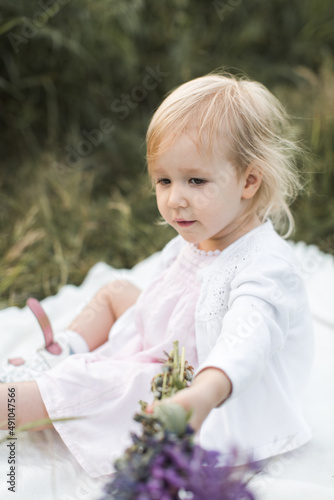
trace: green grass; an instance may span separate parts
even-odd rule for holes
[[[110,186],[110,195],[93,199],[94,172],[73,172],[61,181],[48,166],[46,158],[39,168],[34,167],[32,177],[30,165],[20,171],[20,177],[17,181],[18,188],[13,187],[13,193],[2,198],[1,203],[6,208],[7,216],[2,228],[0,241],[1,257],[0,261],[1,275],[0,286],[1,308],[14,305],[22,306],[30,295],[40,299],[56,293],[65,283],[80,284],[90,268],[98,261],[104,261],[118,268],[130,267],[159,249],[175,234],[171,228],[163,228],[157,224],[158,216],[154,197],[148,180],[144,175],[137,180],[135,192],[125,196],[117,185]]]

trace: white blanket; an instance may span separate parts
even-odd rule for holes
[[[274,458],[265,470],[252,480],[253,489],[258,500],[334,500],[334,494],[334,330],[334,258],[322,253],[315,247],[300,243],[294,246],[300,265],[300,269],[306,281],[314,320],[315,338],[315,365],[305,398],[305,413],[313,429],[313,440],[302,448],[288,455]],[[0,444],[0,500],[95,500],[101,496],[101,486],[105,479],[94,480],[88,476],[68,451],[55,430],[18,434],[15,443],[15,493],[9,490],[10,466],[8,459],[10,453],[9,440]],[[80,287],[66,286],[55,296],[44,299],[43,305],[56,332],[66,327],[102,285],[121,276],[130,279],[140,286],[145,286],[153,274],[157,260],[156,254],[130,270],[116,270],[103,263],[95,264]],[[20,309],[13,307],[0,312],[0,362],[12,356],[26,354],[41,345],[41,334],[37,321],[28,308]],[[0,430],[0,438],[5,438],[6,432]]]

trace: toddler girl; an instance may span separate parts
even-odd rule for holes
[[[123,280],[111,283],[102,289],[68,329],[26,363],[19,366],[9,365],[2,369],[0,421],[6,421],[6,397],[13,380],[29,380],[15,384],[17,392],[16,425],[43,418],[75,418],[67,421],[56,421],[52,424],[83,468],[92,476],[111,473],[113,459],[121,454],[127,443],[133,414],[137,411],[139,399],[150,400],[150,380],[160,369],[163,351],[171,352],[175,340],[185,346],[187,359],[196,369],[193,384],[169,399],[192,411],[190,424],[198,431],[201,445],[227,455],[232,445],[238,448],[241,460],[261,460],[299,447],[310,439],[311,432],[302,415],[301,396],[310,372],[313,351],[310,314],[305,291],[292,249],[276,231],[273,226],[290,234],[294,223],[288,206],[300,187],[292,158],[299,148],[288,137],[289,130],[284,110],[267,89],[258,83],[229,76],[211,74],[186,83],[172,92],[154,114],[147,133],[147,156],[149,175],[155,187],[158,207],[163,219],[179,233],[161,252],[157,275],[144,291]]]

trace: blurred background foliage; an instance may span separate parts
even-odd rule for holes
[[[170,89],[190,79],[223,67],[234,73],[243,73],[265,84],[284,104],[292,116],[298,133],[310,154],[302,166],[307,180],[306,192],[293,205],[297,228],[294,238],[319,245],[324,251],[334,253],[334,69],[333,64],[334,34],[334,3],[330,0],[191,0],[14,0],[0,0],[0,138],[1,144],[0,197],[0,307],[23,304],[29,295],[39,298],[55,293],[66,283],[80,284],[93,263],[103,260],[117,267],[129,267],[162,247],[174,234],[172,229],[156,225],[158,216],[152,191],[145,173],[145,132],[153,112]]]

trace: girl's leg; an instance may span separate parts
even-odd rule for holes
[[[71,324],[68,328],[80,334],[84,339],[88,345],[91,351],[95,349],[107,341],[110,329],[115,321],[130,307],[135,304],[141,292],[135,285],[125,280],[118,280],[112,282],[100,289],[93,299]]]
[[[13,413],[15,420],[15,429],[23,425],[40,420],[49,418],[46,408],[43,401],[36,381],[26,381],[28,382],[8,383],[0,384],[0,428],[6,430],[8,429],[9,413],[11,421],[13,418]],[[42,425],[32,430],[42,430],[51,427],[52,423],[46,425]]]
[[[68,331],[59,332],[54,339],[59,343],[57,347],[58,353],[47,348],[38,350],[27,360],[17,358],[12,360],[0,367],[0,383],[7,383],[33,380],[46,370],[50,369],[61,361],[71,353],[82,353],[94,350],[108,340],[109,332],[114,322],[131,306],[135,303],[141,291],[125,279],[111,282],[100,290],[88,305],[69,326]],[[59,344],[62,349],[59,353]]]

